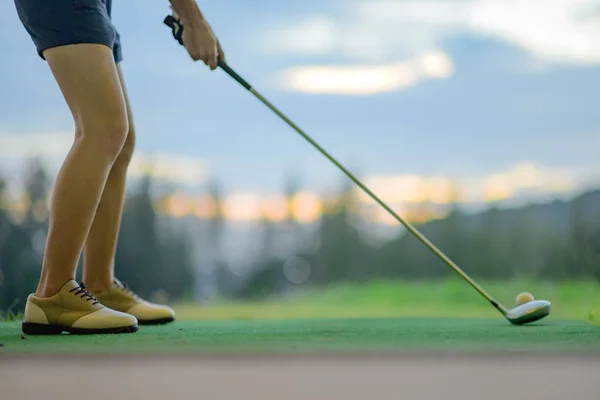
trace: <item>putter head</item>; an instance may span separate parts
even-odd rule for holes
[[[535,300],[521,305],[509,310],[505,316],[513,325],[522,325],[539,320],[550,314],[551,308],[551,302],[544,300]]]

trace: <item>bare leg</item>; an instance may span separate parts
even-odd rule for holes
[[[125,99],[129,123],[129,130],[126,141],[110,172],[85,246],[84,257],[83,282],[95,293],[100,293],[110,288],[114,279],[114,261],[125,195],[127,169],[132,156],[135,144],[135,132],[131,108],[122,71],[119,65],[117,65],[120,80]]]
[[[35,294],[40,297],[49,297],[57,293],[66,282],[75,278],[76,266],[90,228],[111,168],[122,148],[129,128],[125,100],[111,49],[105,46],[93,44],[78,44],[48,49],[44,54],[75,120],[76,132],[74,143],[59,172],[51,198],[49,231],[40,281]]]
[[[114,261],[124,201],[127,169],[135,146],[135,131],[130,103],[127,95],[125,83],[121,69],[117,66],[126,105],[126,109],[129,122],[129,129],[126,141],[110,172],[90,231],[85,245],[84,258],[83,280],[85,284],[103,305],[111,309],[126,313],[134,316],[140,324],[164,324],[175,320],[175,313],[171,308],[163,305],[155,304],[142,300],[126,286],[114,281]]]

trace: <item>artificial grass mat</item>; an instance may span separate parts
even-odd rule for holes
[[[30,353],[93,354],[119,354],[186,353],[209,354],[338,353],[387,353],[409,351],[446,351],[450,352],[481,351],[528,351],[551,352],[570,351],[597,352],[600,348],[600,327],[586,322],[548,319],[526,326],[513,326],[503,319],[461,318],[388,318],[384,319],[326,319],[203,321],[182,321],[163,326],[142,326],[137,333],[116,335],[86,335],[22,336],[19,322],[0,322],[0,354]]]

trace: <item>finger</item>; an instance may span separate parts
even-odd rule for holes
[[[209,56],[204,52],[196,50],[195,51],[191,51],[190,54],[191,58],[195,61],[201,61],[208,65],[209,60]]]
[[[197,61],[201,60],[201,54],[199,52],[195,51],[189,51],[190,57],[191,57],[193,61]]]
[[[208,53],[204,52],[202,52],[200,56],[200,59],[207,65],[209,65],[210,61],[210,57]]]
[[[211,70],[215,70],[217,68],[218,64],[218,54],[216,45],[212,52],[211,52],[209,57],[208,60],[208,64]]]
[[[226,62],[226,59],[225,54],[219,41],[217,41],[218,57],[220,61],[225,62]]]

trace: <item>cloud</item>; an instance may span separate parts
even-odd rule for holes
[[[431,52],[420,56],[410,61],[376,66],[298,66],[283,72],[280,76],[280,83],[284,89],[306,93],[335,94],[370,94],[394,91],[412,87],[424,79],[445,78],[451,75],[453,71],[453,62],[446,54],[439,52]]]
[[[571,193],[581,189],[587,182],[598,181],[599,174],[594,175],[589,168],[584,170],[572,167],[548,167],[532,161],[522,161],[509,166],[505,169],[481,175],[456,177],[411,175],[394,175],[365,177],[365,183],[377,195],[383,200],[390,203],[403,204],[432,203],[442,205],[449,204],[456,201],[464,204],[533,197],[548,197]],[[373,200],[357,188],[358,199],[368,204],[374,204]]]
[[[130,176],[139,177],[146,175],[176,183],[190,185],[198,185],[204,182],[207,176],[207,170],[204,160],[194,157],[188,157],[180,155],[160,153],[151,154],[139,152],[134,154],[128,172]]]
[[[367,176],[362,179],[366,185],[383,200],[411,221],[441,217],[449,204],[456,202],[467,205],[478,205],[491,201],[503,200],[510,204],[557,197],[569,196],[579,191],[600,185],[600,170],[598,165],[548,166],[538,162],[524,160],[495,171],[457,176],[410,174],[394,174]],[[263,217],[276,222],[289,217],[304,223],[314,222],[325,210],[325,199],[312,190],[300,193],[289,202],[279,193],[264,194],[256,192],[234,192],[228,195],[222,205],[226,218],[233,221],[255,221]],[[174,154],[137,152],[133,158],[129,173],[134,177],[140,177],[148,173],[154,177],[182,185],[196,185],[206,181],[207,169],[202,159]],[[27,157],[40,156],[56,170],[69,149],[72,134],[52,133],[48,134],[0,134],[0,165],[14,163],[15,159],[23,163]],[[165,205],[167,213],[180,216],[193,214],[202,218],[214,215],[217,206],[207,197],[193,198],[183,193],[169,198]],[[357,187],[354,192],[366,219],[392,225],[397,223]],[[22,173],[15,172],[11,177],[22,184]],[[20,171],[25,171],[22,164]]]
[[[286,21],[284,25],[273,26],[262,40],[265,51],[303,55],[321,55],[326,54],[349,57],[357,60],[375,62],[386,62],[443,47],[444,40],[448,37],[459,34],[470,34],[493,37],[529,52],[539,59],[552,63],[563,63],[583,65],[600,65],[600,26],[590,13],[597,13],[597,0],[522,0],[516,1],[494,0],[465,0],[461,1],[425,0],[392,1],[388,0],[358,0],[348,2],[339,15],[317,15],[300,20]]]
[[[15,134],[4,134],[0,133],[0,159],[19,159],[31,157],[64,157],[68,151],[73,141],[73,133],[68,133],[55,132],[53,133]]]
[[[600,25],[593,21],[581,18],[580,14],[597,2],[588,0],[556,0],[550,1],[534,0],[510,2],[495,0],[486,0],[475,5],[471,11],[469,24],[471,29],[495,36],[529,51],[541,59],[551,62],[600,65]]]
[[[589,168],[569,167],[548,167],[532,161],[523,161],[509,166],[505,169],[479,175],[455,177],[408,174],[369,176],[362,179],[375,194],[409,222],[422,222],[443,217],[448,213],[453,203],[478,207],[489,202],[503,200],[505,205],[512,206],[542,200],[572,196],[581,190],[588,189],[585,183],[594,182],[600,184],[600,174],[594,175]],[[301,223],[314,223],[322,214],[335,211],[333,197],[320,195],[313,191],[303,191],[288,201],[281,193],[233,192],[227,195],[220,206],[225,218],[230,221],[239,222],[258,221],[265,218],[271,221],[282,221],[289,218]],[[184,193],[171,196],[164,201],[163,212],[175,216],[195,215],[200,218],[214,217],[217,207],[204,195],[195,198]],[[397,227],[398,222],[359,188],[354,188],[353,195],[357,202],[354,210],[363,220]]]
[[[486,176],[479,181],[479,185],[480,191],[473,201],[482,199],[488,201],[502,200],[522,195],[533,194],[550,195],[568,193],[576,190],[576,182],[577,176],[571,168],[556,168],[546,167],[533,162],[521,162],[504,171],[499,172]]]
[[[30,158],[36,157],[42,159],[53,173],[57,171],[72,145],[73,133],[46,133],[24,134],[0,134],[0,165],[10,166],[11,170],[19,169],[17,165]],[[176,154],[169,154],[160,152],[150,153],[136,150],[132,159],[128,172],[131,177],[141,177],[148,174],[152,177],[179,184],[190,185],[198,185],[205,181],[207,174],[207,169],[204,160],[194,157],[188,157]]]
[[[158,201],[160,209],[166,214],[178,217],[193,215],[201,219],[214,218],[218,207],[226,220],[238,222],[253,222],[261,220],[266,220],[274,222],[279,222],[290,219],[302,223],[313,223],[319,218],[322,212],[322,202],[318,195],[309,191],[298,192],[292,199],[286,199],[283,194],[263,194],[256,192],[234,192],[227,195],[220,205],[215,204],[213,199],[206,195],[202,195],[195,197],[181,193],[171,195]]]
[[[319,54],[327,54],[335,50],[340,44],[339,39],[340,33],[336,25],[336,21],[326,16],[314,16],[291,25],[275,27],[265,36],[261,42],[265,48],[276,52],[287,52],[295,54],[306,54],[310,55]]]

